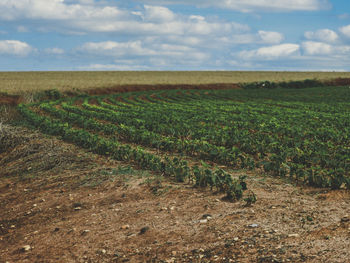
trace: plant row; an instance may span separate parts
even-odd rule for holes
[[[105,138],[82,129],[73,128],[70,124],[44,116],[40,116],[32,111],[26,105],[19,105],[19,110],[28,122],[43,132],[51,135],[60,136],[65,141],[74,143],[79,146],[86,148],[97,154],[112,156],[115,160],[127,161],[135,164],[143,169],[147,169],[168,176],[174,176],[178,182],[183,182],[187,179],[190,181],[194,181],[196,186],[204,187],[209,186],[218,190],[226,193],[228,199],[233,200],[238,200],[243,196],[243,192],[246,188],[245,177],[241,177],[238,179],[233,179],[231,175],[221,169],[209,169],[209,166],[201,167],[196,165],[190,166],[187,161],[176,158],[162,158],[154,154],[145,151],[139,147],[134,148],[129,145],[119,143],[118,141]]]

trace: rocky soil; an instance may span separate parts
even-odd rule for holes
[[[222,196],[207,189],[197,189],[188,184],[178,184],[118,162],[89,153],[74,146],[26,129],[2,125],[0,135],[0,262],[174,262],[350,262],[350,192],[343,190],[335,191],[298,186],[288,181],[245,171],[236,171],[237,174],[248,174],[248,187],[256,194],[258,201],[248,207],[245,201],[233,202],[223,201]]]

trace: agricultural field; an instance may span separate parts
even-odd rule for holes
[[[242,195],[244,181],[232,181],[231,176],[220,169],[213,171],[209,168],[216,164],[235,169],[253,169],[258,168],[277,176],[294,178],[297,182],[320,187],[343,188],[350,189],[350,91],[348,87],[336,88],[323,87],[304,91],[266,90],[259,91],[223,90],[179,90],[148,92],[138,92],[104,96],[82,96],[30,105],[20,105],[20,111],[28,122],[45,133],[62,137],[62,139],[86,148],[96,153],[110,156],[118,160],[131,162],[144,169],[148,169],[161,174],[175,177],[178,182],[192,181],[199,186],[210,186],[226,192],[228,198],[239,199]],[[190,156],[195,162],[185,159]],[[172,158],[173,152],[177,156]]]
[[[16,209],[30,210],[14,220],[15,212],[4,213],[7,219],[0,221],[0,242],[10,242],[11,250],[4,249],[4,243],[0,243],[0,255],[5,255],[14,260],[34,259],[55,262],[61,253],[69,252],[61,261],[122,262],[318,262],[345,262],[349,258],[350,234],[350,90],[348,86],[328,86],[304,88],[279,88],[266,81],[243,89],[190,89],[148,90],[96,95],[81,94],[67,97],[57,90],[47,93],[49,99],[31,103],[22,103],[17,108],[22,128],[11,128],[5,124],[1,129],[16,142],[12,144],[7,142],[6,151],[0,151],[0,165],[7,165],[0,172],[3,177],[0,190],[10,189],[0,196],[3,206],[9,207],[19,192],[25,190],[20,198],[25,203],[16,205]],[[18,138],[16,129],[25,129],[29,135]],[[44,222],[48,225],[39,231],[33,229]],[[15,248],[17,241],[30,246]],[[13,167],[23,167],[19,176]],[[43,143],[39,144],[37,138],[46,135]],[[1,135],[0,142],[5,145],[5,135]],[[74,251],[68,248],[74,244],[78,248]],[[17,232],[17,224],[24,227]],[[37,149],[46,149],[46,155]],[[20,178],[14,183],[11,177]],[[44,238],[46,245],[39,243]],[[34,141],[36,146],[28,148]]]
[[[1,82],[0,92],[16,95],[22,95],[25,93],[34,93],[50,89],[57,89],[62,92],[66,91],[87,90],[102,88],[111,88],[120,86],[137,85],[148,85],[148,89],[152,85],[179,85],[183,84],[188,85],[222,84],[245,83],[268,81],[278,82],[285,81],[294,81],[308,79],[326,80],[340,78],[350,78],[350,72],[292,72],[270,71],[263,72],[259,71],[215,71],[197,71],[182,72],[176,71],[170,72],[162,71],[112,72],[107,72],[0,72],[0,84]]]

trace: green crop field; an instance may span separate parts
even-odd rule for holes
[[[29,124],[45,133],[60,136],[63,140],[74,143],[91,151],[133,164],[143,169],[147,169],[164,176],[170,176],[181,182],[187,181],[199,186],[207,186],[226,193],[228,198],[239,199],[246,188],[244,177],[234,178],[229,172],[236,169],[259,169],[265,173],[281,177],[286,177],[296,182],[319,187],[344,188],[350,189],[350,89],[346,87],[321,87],[302,89],[259,89],[237,90],[178,90],[134,92],[97,96],[83,96],[66,98],[19,106],[20,111]]]
[[[5,92],[9,94],[22,94],[28,92],[36,92],[51,89],[56,89],[61,91],[84,90],[99,88],[114,87],[122,85],[133,85],[182,84],[195,85],[199,84],[232,83],[243,83],[261,81],[272,81],[276,82],[287,81],[292,81],[308,79],[326,80],[338,78],[350,78],[350,72],[283,72],[225,71],[209,72],[203,71],[175,72],[164,72],[160,71],[146,72],[139,71],[137,72],[0,72],[0,92]]]

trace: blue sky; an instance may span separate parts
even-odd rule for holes
[[[350,6],[346,0],[127,0],[0,0],[0,71],[65,70],[269,70],[314,71],[350,71]]]

